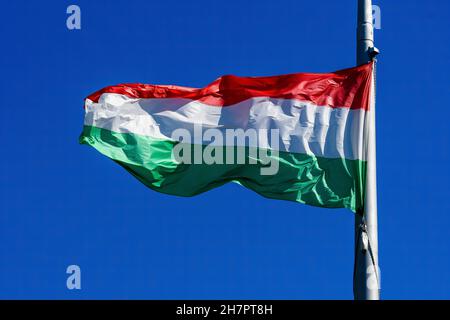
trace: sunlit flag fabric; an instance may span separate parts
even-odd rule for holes
[[[85,118],[80,143],[89,145],[122,166],[148,187],[159,192],[181,196],[193,196],[229,182],[236,182],[268,198],[288,200],[315,206],[333,208],[347,208],[355,212],[363,209],[369,116],[371,112],[373,63],[331,73],[303,73],[266,77],[252,77],[222,76],[202,89],[169,85],[123,84],[106,87],[85,98]]]

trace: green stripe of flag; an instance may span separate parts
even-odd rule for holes
[[[80,138],[80,143],[90,145],[106,156],[117,162],[147,186],[159,192],[181,196],[192,196],[222,185],[229,182],[236,182],[268,198],[294,201],[314,206],[333,208],[347,208],[355,212],[362,209],[364,194],[365,161],[336,158],[325,158],[296,153],[280,152],[268,156],[278,158],[279,168],[276,175],[261,175],[261,168],[267,166],[262,159],[255,159],[257,164],[247,164],[253,154],[247,147],[221,147],[224,155],[233,149],[235,155],[243,148],[248,161],[244,164],[192,164],[178,163],[173,156],[174,147],[178,142],[156,139],[131,133],[118,133],[105,129],[85,125]]]

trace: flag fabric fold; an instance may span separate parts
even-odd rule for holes
[[[355,212],[363,209],[365,181],[368,116],[370,112],[373,63],[331,73],[314,74],[304,73],[267,77],[250,77],[222,76],[202,89],[168,85],[126,84],[106,87],[85,98],[85,118],[80,143],[89,145],[116,162],[153,190],[179,196],[193,196],[229,182],[236,182],[268,198],[288,200],[315,206],[331,208],[347,208]]]

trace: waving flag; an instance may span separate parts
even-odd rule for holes
[[[161,192],[181,196],[193,196],[229,182],[236,182],[268,198],[289,200],[316,206],[334,208],[347,208],[355,212],[362,210],[364,197],[368,116],[370,112],[373,64],[369,63],[358,67],[325,74],[302,73],[268,77],[250,77],[222,76],[202,89],[168,85],[124,84],[106,87],[85,98],[85,121],[80,143],[87,144],[118,163],[151,189]]]

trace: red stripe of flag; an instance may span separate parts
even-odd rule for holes
[[[241,77],[230,75],[223,76],[203,88],[194,88],[170,85],[122,84],[106,87],[86,97],[94,102],[98,102],[99,97],[104,93],[117,93],[133,98],[182,98],[194,100],[213,106],[223,107],[232,105],[254,97],[265,97],[297,100],[312,103],[319,106],[327,106],[335,108],[369,109],[369,103],[371,79],[373,64],[371,63],[352,68],[346,69],[330,73],[300,73],[277,76],[263,77]]]

